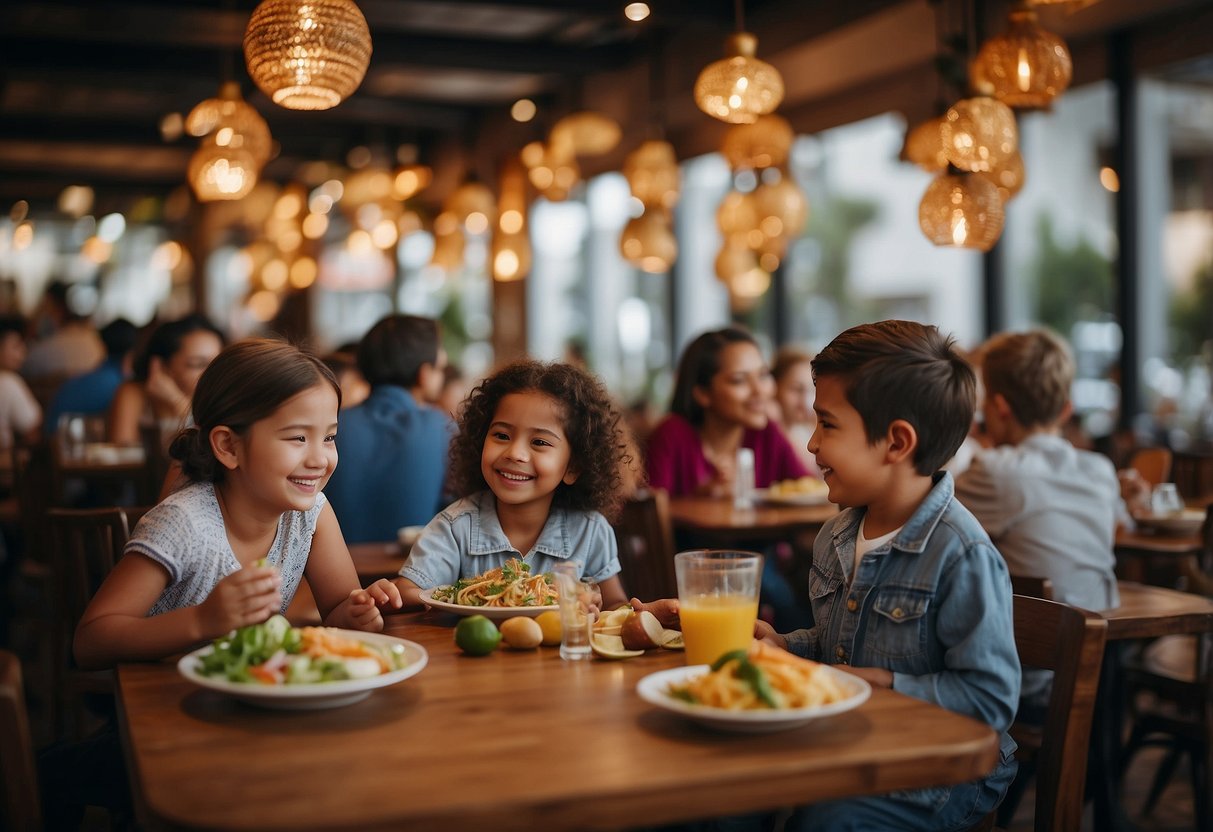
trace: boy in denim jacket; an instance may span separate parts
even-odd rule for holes
[[[1010,582],[1006,566],[978,521],[954,499],[951,475],[939,470],[966,437],[975,407],[975,376],[937,328],[901,320],[856,326],[836,337],[813,361],[818,425],[809,443],[829,487],[829,499],[844,509],[824,525],[815,542],[809,588],[816,626],[781,636],[760,620],[760,636],[801,656],[840,666],[870,682],[983,721],[1002,734],[1000,764],[983,779],[955,786],[923,789],[816,804],[798,809],[786,828],[800,830],[957,830],[970,828],[998,805],[1014,775],[1013,742],[1006,733],[1016,712],[1021,672],[1013,634]]]

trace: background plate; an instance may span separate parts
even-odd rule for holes
[[[556,605],[521,607],[481,607],[461,605],[432,599],[432,592],[441,587],[435,587],[421,592],[421,597],[424,603],[430,607],[464,616],[468,616],[480,614],[492,620],[502,620],[516,616],[536,617],[541,613],[547,611],[558,611],[560,606]]]
[[[754,491],[756,499],[764,503],[773,505],[810,506],[823,505],[828,503],[828,492],[814,493],[795,493],[780,495],[771,495],[768,488],[759,488]]]
[[[1134,517],[1135,522],[1141,527],[1162,533],[1174,535],[1184,535],[1195,534],[1200,530],[1205,518],[1205,511],[1200,509],[1184,509],[1179,515],[1153,515],[1147,514]]]
[[[394,684],[419,673],[428,663],[428,654],[424,647],[416,643],[384,634],[338,629],[340,635],[369,644],[398,644],[404,647],[407,664],[402,668],[372,678],[291,685],[268,685],[232,682],[223,677],[202,675],[198,670],[199,657],[210,653],[214,647],[209,645],[187,654],[178,661],[178,670],[185,678],[202,687],[228,694],[247,703],[267,708],[299,710],[328,708],[346,705],[367,698],[374,689]]]
[[[745,733],[764,733],[800,727],[814,720],[845,712],[857,707],[869,698],[871,691],[870,685],[863,679],[825,665],[824,669],[833,674],[849,693],[847,698],[827,705],[800,709],[733,711],[688,703],[670,696],[667,691],[672,686],[708,672],[708,665],[694,665],[655,672],[642,678],[637,685],[637,691],[641,698],[656,706],[717,730]]]

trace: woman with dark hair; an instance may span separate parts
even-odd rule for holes
[[[780,428],[770,418],[776,386],[755,338],[742,329],[731,327],[700,334],[684,351],[678,366],[670,412],[655,428],[648,442],[647,467],[650,486],[667,490],[673,496],[696,494],[723,496],[731,494],[737,451],[742,448],[754,450],[756,487],[765,487],[778,480],[800,478],[808,473]]]
[[[202,373],[224,346],[225,339],[221,331],[202,315],[191,315],[162,324],[155,329],[135,358],[133,378],[119,386],[110,407],[108,422],[109,441],[119,444],[134,445],[141,443],[141,428],[156,425],[166,446],[181,428],[189,423],[191,397]]]

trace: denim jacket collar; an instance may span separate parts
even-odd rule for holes
[[[907,553],[919,553],[924,550],[933,531],[944,515],[951,502],[954,492],[954,485],[951,474],[945,470],[933,475],[934,485],[923,501],[891,542],[887,543],[877,551],[892,547]],[[836,550],[840,550],[848,541],[852,542],[857,534],[859,524],[866,509],[847,509],[848,515],[835,528],[833,535]]]
[[[514,550],[501,527],[496,510],[496,499],[491,491],[487,490],[474,496],[471,501],[473,509],[472,537],[469,548],[469,556],[484,555]],[[561,559],[568,559],[572,554],[564,510],[553,506],[550,511],[546,522],[534,546],[533,551]],[[525,557],[529,552],[519,553]]]

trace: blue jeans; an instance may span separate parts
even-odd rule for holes
[[[997,808],[1014,778],[1018,764],[1011,758],[983,780],[953,786],[902,791],[888,794],[826,802],[798,808],[785,826],[786,832],[885,832],[889,830],[904,830],[908,832],[958,832],[969,829]]]

